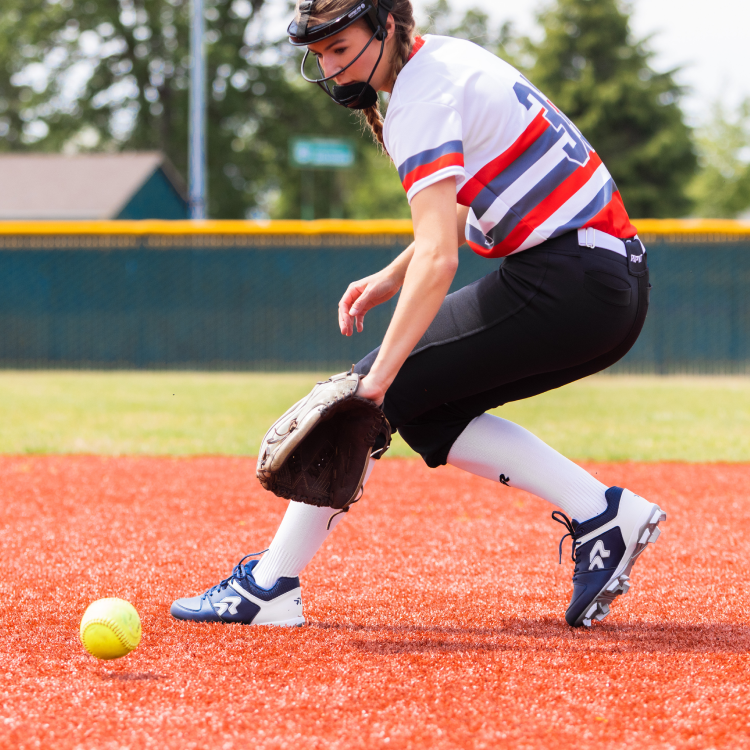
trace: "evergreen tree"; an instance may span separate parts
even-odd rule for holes
[[[602,158],[620,190],[630,215],[634,217],[667,217],[684,215],[691,207],[685,189],[697,166],[690,132],[679,106],[682,91],[674,80],[675,70],[659,74],[649,66],[653,54],[646,49],[645,41],[634,41],[630,33],[628,12],[619,0],[557,0],[556,4],[538,17],[545,36],[539,43],[528,42],[528,50],[535,61],[528,71],[529,78],[575,123]]]
[[[694,215],[705,218],[734,218],[750,209],[750,99],[745,99],[734,113],[729,114],[720,104],[716,104],[710,122],[699,131],[697,141],[699,156],[700,170],[690,186],[689,192],[695,201]]]
[[[460,19],[456,20],[448,0],[438,0],[425,8],[426,20],[421,26],[422,33],[449,36],[469,40],[497,54],[504,59],[512,60],[515,52],[515,44],[517,40],[510,22],[506,22],[496,31],[492,28],[488,14],[479,8],[469,8]]]

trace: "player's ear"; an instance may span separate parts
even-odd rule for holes
[[[386,30],[387,38],[393,38],[395,35],[396,26],[394,18],[392,13],[389,13],[387,18],[386,25]]]

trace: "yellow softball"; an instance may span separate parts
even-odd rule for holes
[[[105,598],[93,602],[86,610],[80,623],[80,639],[87,651],[95,657],[106,660],[119,658],[129,653],[137,647],[141,638],[141,622],[137,611],[128,601],[117,598]]]

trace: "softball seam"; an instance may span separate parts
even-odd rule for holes
[[[115,623],[99,618],[88,621],[81,635],[81,640],[85,646],[85,634],[91,625],[103,625],[110,629],[117,638],[122,646],[129,649],[131,651],[135,649],[138,644],[132,645],[131,644],[120,626]]]

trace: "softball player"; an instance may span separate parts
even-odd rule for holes
[[[638,555],[658,537],[663,510],[626,489],[608,487],[518,425],[486,413],[489,409],[547,391],[600,371],[618,361],[636,341],[646,317],[649,288],[646,255],[606,166],[576,127],[534,85],[510,65],[469,41],[437,36],[417,37],[410,0],[301,0],[289,29],[291,44],[307,47],[302,72],[338,103],[362,111],[374,135],[396,165],[412,211],[415,240],[390,266],[349,286],[339,304],[339,326],[344,336],[363,329],[366,312],[402,291],[382,345],[356,365],[363,378],[357,393],[381,405],[390,423],[431,468],[447,463],[494,481],[531,492],[559,508],[552,513],[573,539],[573,596],[565,617],[570,626],[586,626],[607,616],[612,599],[628,590],[630,571]],[[342,517],[331,510],[292,502],[268,551],[260,560],[242,561],[228,578],[199,597],[175,601],[171,612],[181,619],[289,624],[304,623],[298,575]],[[489,275],[446,297],[458,264],[458,249],[464,243],[489,260]],[[385,121],[379,112],[377,91],[391,95]],[[305,65],[313,54],[321,76],[309,78]]]

